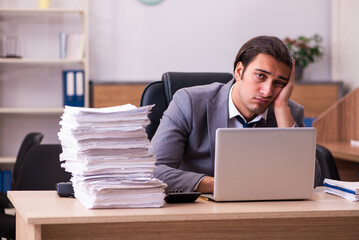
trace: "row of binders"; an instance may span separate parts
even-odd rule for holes
[[[323,187],[324,186],[326,187],[325,192],[344,198],[351,201],[359,201],[359,182],[353,182],[343,181],[328,179],[324,179]]]
[[[84,86],[85,88],[84,79],[84,71],[82,70],[67,70],[63,71],[63,93],[64,105],[73,106],[83,107],[84,105],[84,93],[85,91]]]
[[[60,47],[60,51],[59,55],[60,58],[73,59],[82,59],[84,55],[85,49],[85,39],[84,34],[80,33],[70,33],[60,32],[59,37]]]
[[[124,208],[157,207],[163,206],[165,197],[164,190],[166,186],[161,180],[156,179],[153,175],[156,157],[148,152],[150,144],[144,127],[149,124],[148,114],[153,106],[138,107],[129,104],[120,106],[105,108],[83,108],[66,106],[60,122],[61,128],[58,135],[63,150],[60,156],[60,161],[65,161],[62,165],[72,176],[71,180],[74,190],[75,197],[88,209],[99,208]]]

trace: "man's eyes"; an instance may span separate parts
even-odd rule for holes
[[[276,81],[274,82],[276,86],[281,87],[285,87],[287,83],[286,81]]]
[[[256,77],[260,79],[264,79],[265,77],[265,75],[261,73],[256,73]]]
[[[287,82],[288,81],[280,80],[274,80],[273,83],[273,85],[277,86],[275,87],[280,87],[282,88],[286,86]],[[261,81],[263,81],[267,79],[267,78],[266,74],[262,73],[257,73],[255,74],[258,80],[259,79]]]

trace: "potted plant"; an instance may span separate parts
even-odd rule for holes
[[[283,40],[287,46],[292,55],[296,59],[295,70],[295,79],[301,79],[302,77],[303,71],[309,64],[314,62],[318,60],[323,56],[322,37],[315,33],[312,37],[306,37],[302,35],[294,39],[288,37]]]

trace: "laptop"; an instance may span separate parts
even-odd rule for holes
[[[249,201],[272,200],[307,199],[311,197],[313,193],[314,184],[316,141],[316,128],[247,128],[243,129],[231,128],[219,128],[216,133],[216,142],[214,182],[214,190],[213,195],[202,195],[215,201]]]

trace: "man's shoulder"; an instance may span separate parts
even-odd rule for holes
[[[289,100],[288,106],[289,104],[290,109],[294,110],[298,110],[303,109],[305,108],[301,105],[292,100]]]

